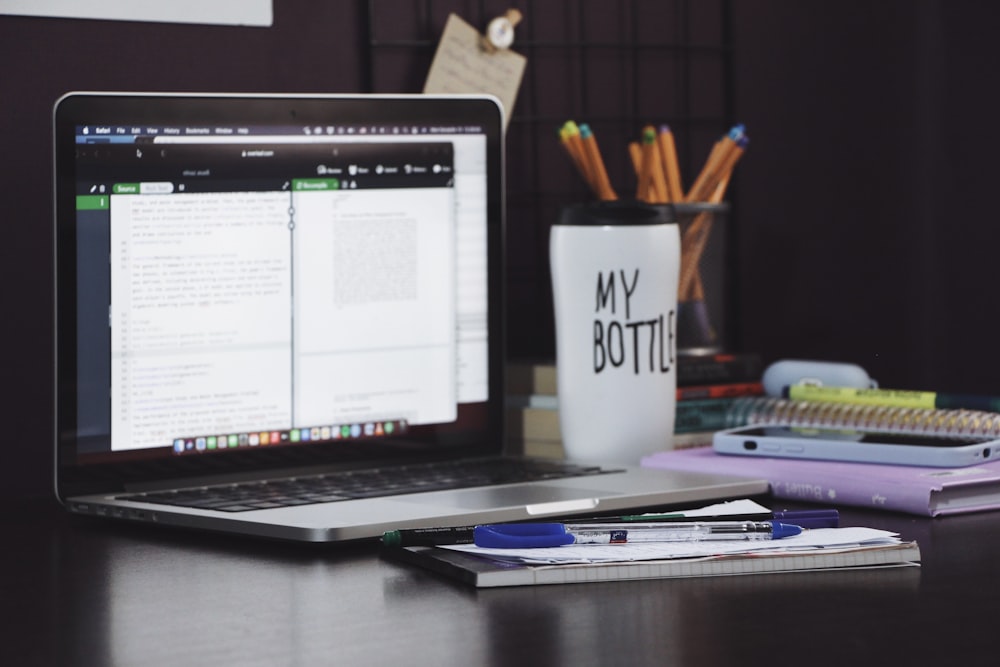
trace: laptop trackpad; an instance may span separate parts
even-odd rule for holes
[[[520,485],[494,488],[471,489],[430,494],[419,496],[420,500],[439,505],[443,504],[465,509],[477,509],[481,510],[511,506],[529,505],[540,505],[577,500],[592,500],[595,507],[599,498],[608,496],[608,491],[600,491],[533,484]]]

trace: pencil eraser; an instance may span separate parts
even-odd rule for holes
[[[782,397],[786,387],[798,384],[809,384],[817,386],[828,386],[864,389],[877,387],[878,383],[861,367],[855,364],[806,360],[780,360],[769,365],[763,373],[762,382],[766,395],[774,397]]]

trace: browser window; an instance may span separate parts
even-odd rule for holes
[[[411,426],[454,422],[459,403],[484,400],[487,393],[485,249],[485,152],[483,136],[453,128],[417,127],[89,127],[78,127],[78,279],[87,283],[79,292],[81,377],[111,377],[109,397],[80,394],[78,412],[94,433],[109,432],[111,451],[171,447],[178,455],[256,446],[389,435]],[[86,259],[94,242],[109,248],[106,268]]]

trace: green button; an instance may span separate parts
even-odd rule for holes
[[[113,193],[118,194],[140,194],[140,183],[117,183],[113,185]]]
[[[293,190],[298,191],[320,191],[339,190],[339,179],[293,179]]]
[[[109,209],[110,199],[109,195],[79,195],[76,199],[76,206],[77,210],[104,210]]]

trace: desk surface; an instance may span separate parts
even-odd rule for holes
[[[0,511],[0,523],[7,533],[0,554],[0,607],[6,620],[0,654],[9,665],[385,665],[599,665],[896,664],[997,664],[1000,593],[1000,512],[934,520],[843,509],[842,523],[892,529],[921,544],[923,567],[890,570],[785,574],[476,590],[380,558],[376,544],[318,547],[282,544],[87,519],[66,514],[52,502],[38,500],[15,504]]]

